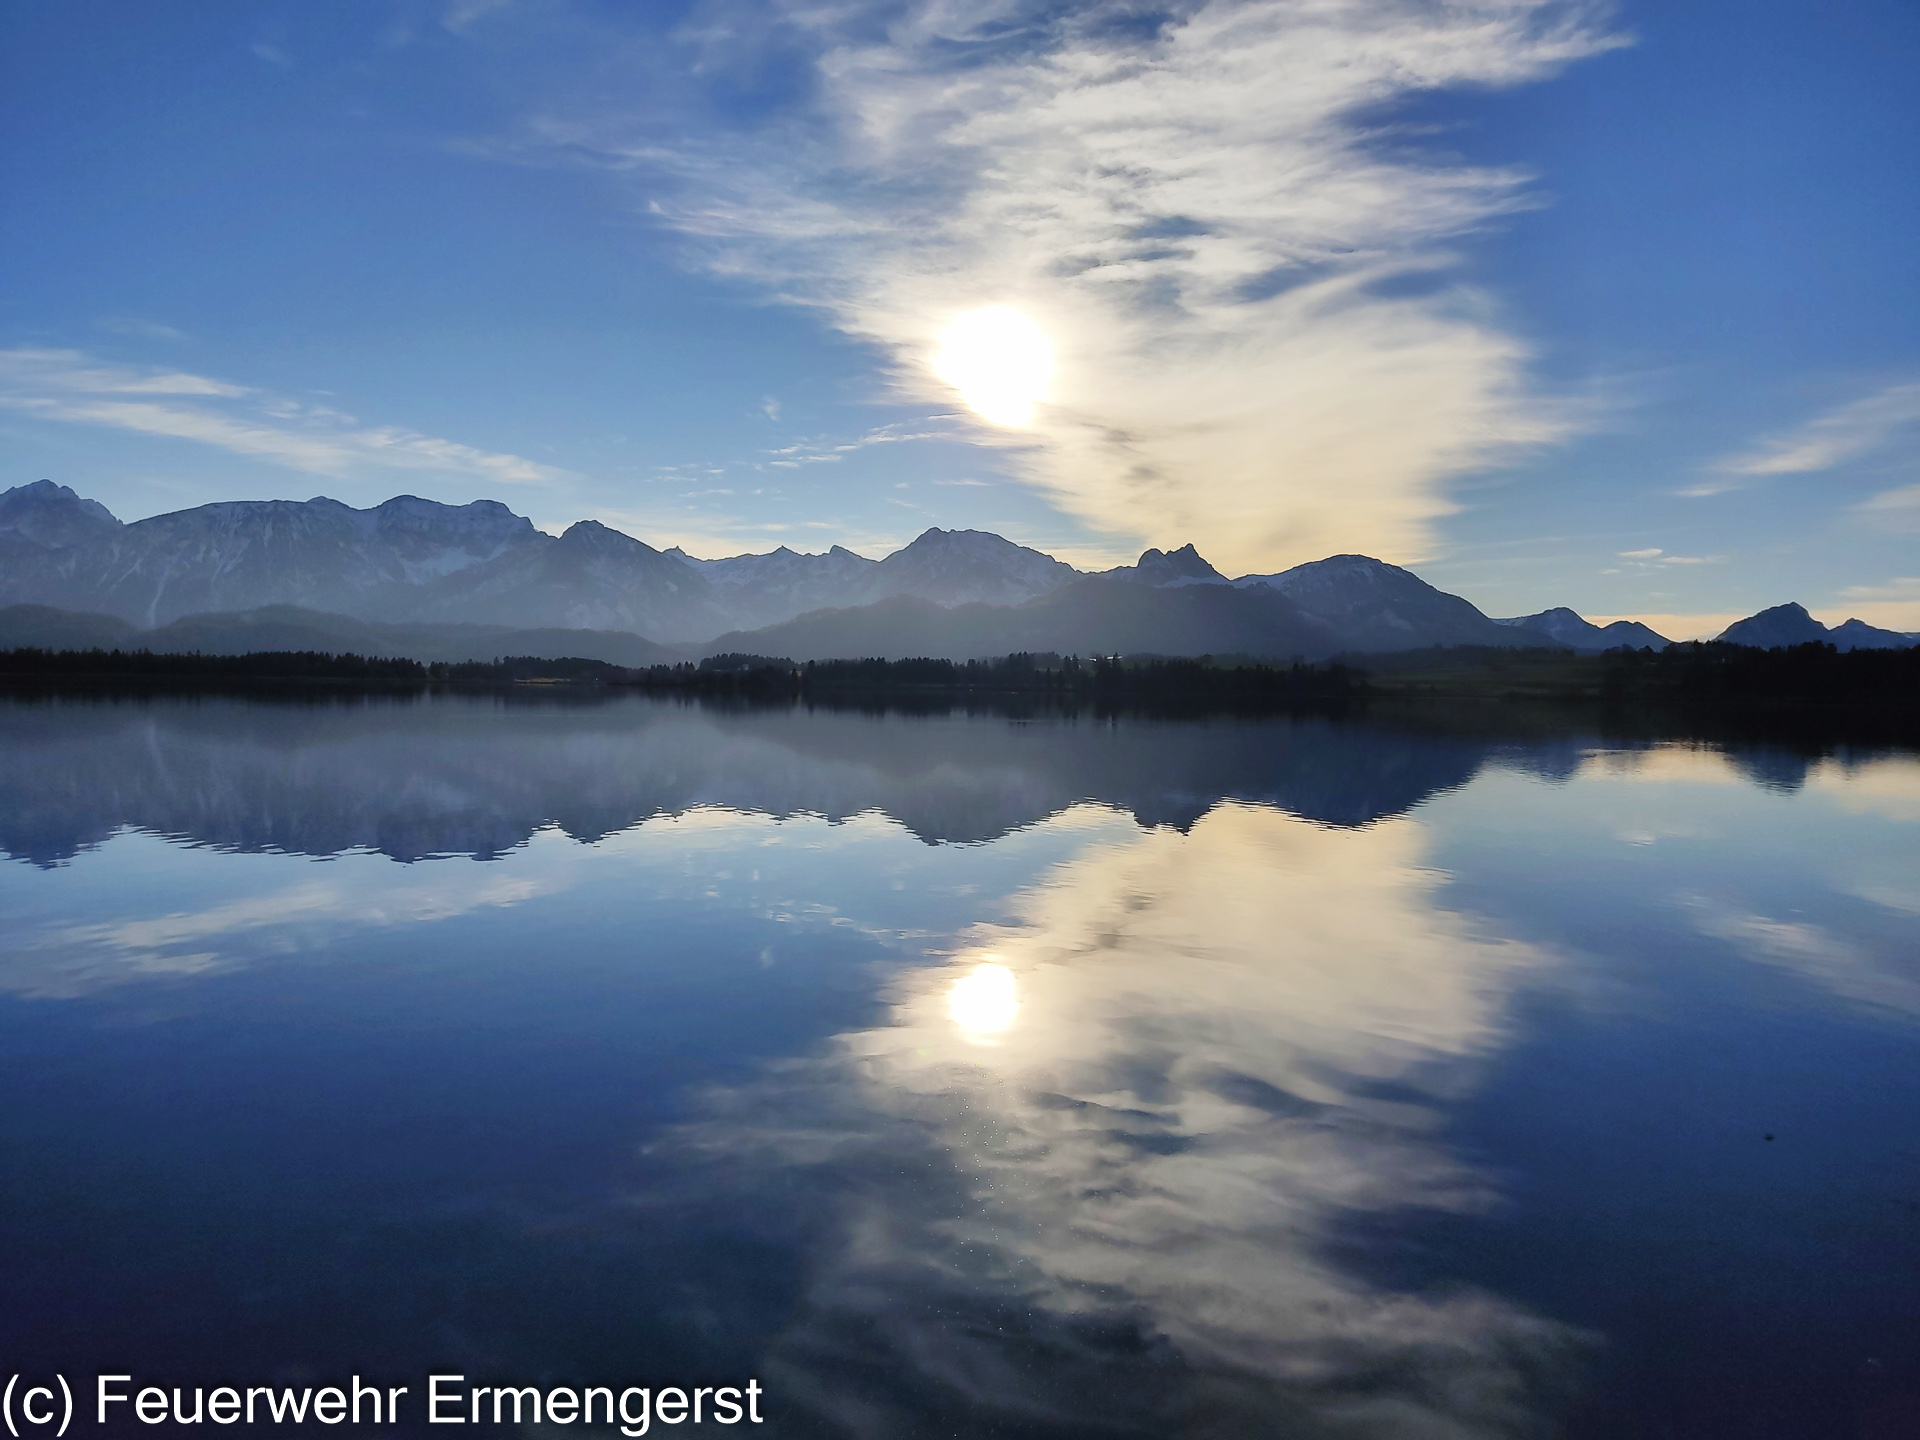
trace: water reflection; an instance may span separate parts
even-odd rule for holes
[[[0,1344],[45,1366],[339,1374],[370,1367],[604,1380],[645,1358],[659,1376],[757,1372],[780,1402],[782,1435],[1480,1437],[1548,1434],[1584,1376],[1613,1409],[1578,1435],[1830,1433],[1845,1366],[1899,1352],[1885,1317],[1910,1312],[1915,1264],[1920,764],[1913,756],[1505,737],[1283,720],[1170,724],[739,712],[632,701],[585,707],[488,699],[288,707],[220,700],[0,706],[0,843],[29,863],[0,866],[0,1055],[1,1236],[17,1261]],[[1735,1404],[1683,1414],[1646,1397],[1717,1365],[1741,1376]]]
[[[42,865],[59,864],[125,826],[227,849],[332,855],[363,848],[406,861],[451,853],[496,858],[548,825],[593,842],[651,816],[710,806],[837,819],[882,810],[928,842],[989,840],[1089,799],[1124,808],[1145,824],[1188,824],[1224,796],[1269,802],[1331,824],[1361,824],[1468,781],[1493,748],[1486,741],[1304,720],[1153,722],[971,720],[967,717],[706,709],[640,698],[589,707],[475,697],[275,706],[209,696],[121,703],[0,701],[0,849]]]
[[[951,983],[948,995],[948,1015],[965,1037],[976,1042],[1004,1031],[1014,1023],[1019,1011],[1018,988],[1012,972],[992,961],[981,961]]]
[[[1920,954],[1911,943],[1911,915],[1920,912],[1920,876],[1909,848],[1884,846],[1853,828],[1821,825],[1822,810],[1906,825],[1920,820],[1920,757],[1886,754],[1849,758],[1766,755],[1671,743],[1630,751],[1594,751],[1577,772],[1596,799],[1612,788],[1641,794],[1635,817],[1615,833],[1636,846],[1690,842],[1698,857],[1689,880],[1669,874],[1655,894],[1669,903],[1681,924],[1730,947],[1746,961],[1791,973],[1858,1007],[1920,1018]],[[1750,818],[1744,835],[1726,822],[1729,808]],[[1817,800],[1819,807],[1780,808],[1801,794]],[[1814,877],[1826,881],[1810,895],[1791,892]],[[1834,903],[1839,896],[1865,901],[1865,907]],[[1808,914],[1805,902],[1817,898],[1819,914]],[[1720,863],[1697,863],[1717,852]]]
[[[1426,866],[1427,834],[1410,818],[1334,832],[1269,807],[1227,802],[1182,833],[1168,827],[1089,847],[1017,898],[1013,923],[976,927],[950,965],[906,978],[886,1024],[840,1036],[831,1059],[783,1068],[766,1085],[725,1095],[719,1114],[684,1137],[704,1166],[722,1159],[731,1185],[802,1170],[808,1179],[781,1187],[825,1207],[807,1317],[775,1346],[783,1393],[802,1395],[848,1434],[893,1437],[940,1418],[951,1434],[985,1433],[990,1424],[1081,1426],[1141,1434],[1459,1436],[1528,1434],[1581,1342],[1573,1330],[1466,1288],[1397,1294],[1342,1265],[1337,1242],[1356,1217],[1478,1210],[1498,1202],[1494,1181],[1448,1151],[1438,1104],[1472,1089],[1482,1060],[1505,1036],[1507,997],[1553,962],[1540,948],[1502,939],[1437,904],[1445,878]]]
[[[351,947],[356,937],[383,931],[431,928],[458,917],[513,906],[559,889],[553,877],[443,869],[418,875],[359,870],[322,879],[273,880],[263,892],[207,901],[196,908],[181,908],[179,895],[111,918],[17,914],[9,943],[0,949],[0,991],[37,999],[71,998],[138,981],[212,975],[259,963],[262,959]],[[120,837],[122,845],[157,849],[162,841],[130,834]],[[168,856],[152,857],[163,869]]]

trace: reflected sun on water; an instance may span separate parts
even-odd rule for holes
[[[1094,1433],[1210,1440],[1518,1440],[1882,1433],[1829,1425],[1920,1392],[1920,1360],[1900,1338],[1920,1276],[1912,1196],[1920,1195],[1920,970],[1914,966],[1920,767],[1910,752],[1465,735],[1315,719],[1101,722],[688,707],[633,700],[569,707],[453,697],[420,704],[269,705],[219,699],[0,707],[0,1056],[0,1235],[26,1306],[0,1307],[0,1349],[52,1374],[176,1340],[184,1379],[198,1363],[365,1373],[370,1323],[425,1373],[497,1354],[503,1372],[600,1382],[647,1356],[647,1379],[756,1373],[794,1438],[1060,1440]],[[1749,1391],[1724,1415],[1675,1408],[1666,1377],[1739,1372]]]
[[[949,994],[948,1007],[951,1018],[967,1038],[976,1040],[998,1035],[1012,1027],[1019,1010],[1016,981],[1012,973],[1002,965],[988,961],[980,963],[954,981]]]

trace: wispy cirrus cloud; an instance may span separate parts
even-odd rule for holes
[[[96,322],[99,328],[114,333],[139,339],[184,342],[192,338],[188,333],[173,326],[140,317],[128,316],[114,316],[104,318]]]
[[[1920,484],[1912,484],[1881,492],[1852,507],[1852,512],[1869,520],[1877,527],[1902,532],[1920,531]]]
[[[1732,491],[1767,476],[1818,473],[1875,451],[1904,430],[1920,422],[1920,381],[1903,381],[1829,411],[1800,426],[1768,438],[1751,449],[1713,463],[1708,478],[1677,493],[1689,497],[1703,497]]]
[[[105,427],[190,441],[313,474],[342,479],[380,470],[455,472],[507,484],[546,484],[563,477],[563,471],[513,455],[492,452],[388,424],[369,426],[336,409],[276,397],[254,388],[186,372],[102,363],[79,351],[22,347],[0,351],[0,406],[43,420]]]
[[[1898,577],[1880,585],[1866,585],[1849,587],[1842,592],[1845,598],[1852,600],[1920,601],[1920,576]]]
[[[1644,574],[1655,573],[1659,567],[1709,565],[1724,563],[1727,556],[1693,556],[1668,553],[1661,547],[1645,547],[1616,552],[1617,556],[1627,563],[1623,566],[1610,567],[1600,572],[1607,575],[1617,575],[1623,573]]]
[[[442,15],[442,23],[445,28],[456,33],[463,32],[478,21],[495,12],[505,9],[512,4],[514,0],[451,0]]]
[[[955,417],[943,415],[930,417],[917,421],[876,427],[851,440],[803,440],[762,452],[772,457],[766,464],[779,468],[797,468],[806,465],[841,462],[847,455],[878,445],[928,440],[952,440],[958,432],[951,422]]]
[[[610,167],[643,188],[649,210],[680,231],[699,265],[758,282],[883,349],[899,396],[952,401],[933,364],[943,330],[958,314],[989,305],[1014,307],[1044,331],[1056,361],[1052,390],[1030,430],[975,429],[1021,477],[1100,529],[1162,543],[1192,540],[1228,568],[1267,569],[1346,548],[1403,558],[1425,550],[1429,521],[1450,509],[1445,481],[1567,431],[1569,413],[1528,393],[1525,344],[1503,328],[1487,300],[1447,280],[1451,244],[1528,203],[1522,173],[1443,161],[1379,121],[1383,108],[1417,93],[1534,82],[1618,42],[1596,20],[1597,7],[1549,0],[1483,0],[1442,7],[1355,0],[1196,0],[1155,11],[1115,0],[1066,9],[1029,0],[807,3],[752,0],[706,7],[682,35],[718,86],[776,52],[806,78],[797,100],[771,117],[694,140],[637,102],[628,114],[557,100],[499,153]]]

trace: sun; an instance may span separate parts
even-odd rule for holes
[[[1005,428],[1029,428],[1034,422],[1037,406],[1047,400],[1054,371],[1053,349],[1041,328],[1025,314],[1009,306],[992,306],[960,314],[943,331],[931,364],[935,374],[958,392],[967,406],[988,423]]]

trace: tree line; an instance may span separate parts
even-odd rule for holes
[[[1160,658],[1017,653],[991,659],[873,658],[796,662],[788,658],[738,654],[636,668],[583,657],[505,656],[488,661],[432,662],[344,653],[274,651],[232,655],[94,649],[81,651],[21,648],[0,652],[0,678],[18,681],[211,683],[289,681],[439,684],[570,683],[771,699],[868,693],[999,694],[1078,701],[1172,700],[1211,704],[1343,703],[1373,694],[1362,657],[1311,664],[1241,663],[1237,657]],[[1569,694],[1613,703],[1668,702],[1780,703],[1920,706],[1920,648],[1842,651],[1821,642],[1764,651],[1720,642],[1681,642],[1662,651],[1622,649],[1584,658],[1559,653]]]

